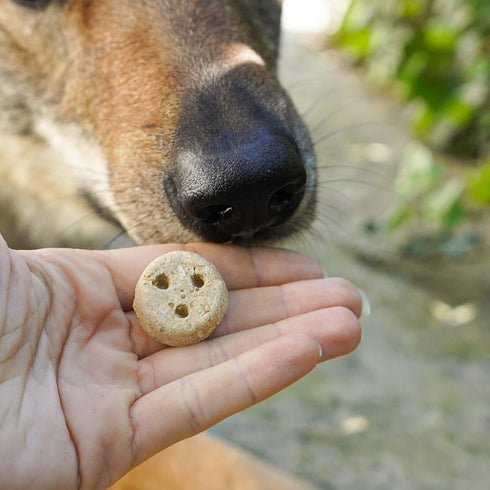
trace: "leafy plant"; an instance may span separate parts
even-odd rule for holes
[[[464,202],[465,188],[465,180],[457,177],[448,177],[445,167],[435,160],[431,151],[425,146],[419,143],[414,142],[407,147],[397,175],[395,179],[393,188],[396,199],[396,204],[385,219],[383,227],[387,230],[392,230],[412,219],[435,223],[440,228],[446,231],[451,230],[459,224],[466,213]]]
[[[486,0],[352,0],[341,27],[333,40],[357,63],[365,67],[368,78],[383,87],[391,87],[410,103],[413,128],[416,135],[439,148],[466,158],[480,158],[490,152],[490,2]]]
[[[468,194],[478,203],[484,205],[490,205],[490,157],[481,167],[471,174],[468,180]]]

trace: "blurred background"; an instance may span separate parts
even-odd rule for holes
[[[367,292],[374,312],[363,320],[363,342],[352,355],[325,363],[300,382],[270,400],[220,424],[213,432],[232,440],[272,462],[313,481],[322,489],[489,489],[490,480],[490,2],[483,0],[284,0],[281,78],[309,125],[316,148],[320,172],[319,216],[313,231],[289,244],[320,259],[329,275],[345,276]]]

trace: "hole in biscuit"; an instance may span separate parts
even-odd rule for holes
[[[204,286],[204,277],[200,274],[196,273],[192,275],[191,278],[193,284],[196,288],[200,288]]]
[[[169,280],[166,274],[162,273],[162,274],[157,275],[153,281],[153,283],[157,288],[162,289],[164,290],[169,288]]]
[[[182,318],[186,318],[189,314],[188,308],[187,306],[183,304],[179,304],[175,309],[175,314],[180,317]]]

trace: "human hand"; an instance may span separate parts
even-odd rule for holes
[[[322,278],[321,268],[311,259],[295,253],[270,249],[244,249],[230,246],[199,244],[189,246],[167,245],[100,252],[54,249],[25,252],[9,250],[0,237],[0,417],[2,421],[0,440],[0,488],[104,488],[116,481],[133,467],[165,447],[208,428],[222,419],[270,396],[305,375],[319,362],[348,353],[357,346],[360,336],[361,297],[357,289],[344,280]],[[163,253],[184,248],[197,252],[215,264],[222,274],[230,291],[230,306],[223,322],[208,341],[182,348],[166,348],[150,338],[142,330],[132,308],[134,288],[139,275],[149,262]]]

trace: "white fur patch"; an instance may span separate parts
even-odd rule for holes
[[[73,124],[57,124],[49,119],[39,119],[36,124],[36,132],[48,141],[55,150],[59,151],[74,174],[75,178],[81,183],[81,188],[89,190],[91,194],[96,195],[101,205],[108,207],[114,214],[118,211],[111,188],[106,158],[98,144],[87,139],[80,128]]]

